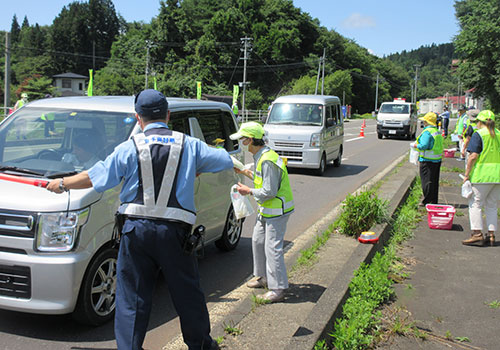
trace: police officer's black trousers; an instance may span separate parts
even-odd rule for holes
[[[123,227],[117,266],[117,276],[115,334],[119,350],[140,350],[144,341],[151,309],[152,297],[159,269],[160,267],[167,283],[172,300],[180,319],[181,327],[184,339],[190,350],[209,349],[212,341],[210,334],[210,323],[204,295],[200,287],[198,269],[196,258],[185,254],[182,250],[182,240],[186,232],[185,227],[176,223],[157,220],[135,219],[127,219]]]
[[[422,186],[423,195],[424,197],[422,201],[423,204],[437,204],[438,202],[439,183],[441,162],[420,162],[420,174]]]

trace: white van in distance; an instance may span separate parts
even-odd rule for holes
[[[377,134],[379,139],[383,139],[383,135],[387,137],[392,136],[403,136],[410,140],[415,137],[417,130],[417,117],[415,105],[407,102],[403,99],[398,98],[391,102],[383,102],[379,110],[377,117]]]
[[[339,98],[335,96],[315,95],[290,95],[279,97],[273,102],[264,127],[269,140],[269,146],[282,157],[287,159],[288,167],[315,169],[318,175],[322,175],[329,161],[333,161],[334,166],[340,166],[343,152],[343,142],[344,130]]]

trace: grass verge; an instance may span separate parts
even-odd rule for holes
[[[399,210],[392,225],[392,235],[388,244],[384,249],[384,254],[377,253],[370,264],[363,264],[355,273],[349,287],[350,296],[344,305],[342,317],[335,322],[334,330],[330,333],[332,345],[338,350],[357,349],[365,349],[371,346],[375,339],[377,326],[381,318],[381,314],[377,309],[380,305],[389,300],[393,293],[392,285],[396,275],[401,278],[402,270],[396,254],[397,245],[411,237],[413,231],[422,216],[418,209],[418,205],[421,194],[421,187],[418,180],[414,185],[406,202]],[[326,349],[324,342],[316,344],[318,349]]]

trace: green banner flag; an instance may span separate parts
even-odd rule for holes
[[[200,100],[201,100],[201,82],[198,81],[197,84],[197,99]]]
[[[238,113],[238,106],[237,101],[239,93],[239,86],[237,85],[233,85],[233,94],[232,109],[234,114],[237,115]]]
[[[154,89],[157,90],[157,80],[155,75],[154,78]]]
[[[89,69],[89,80],[87,92],[87,96],[93,96],[93,70],[91,69]]]

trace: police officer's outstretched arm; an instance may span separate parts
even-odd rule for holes
[[[196,173],[213,172],[218,172],[229,169],[233,168],[233,163],[229,154],[226,150],[222,148],[218,148],[210,147],[205,143],[197,139],[187,136],[186,135],[187,140],[186,141],[190,143],[190,146],[196,155]]]
[[[84,172],[68,177],[56,179],[52,180],[47,186],[47,190],[57,193],[61,193],[70,189],[83,189],[93,187],[93,186],[87,171],[82,171]]]

